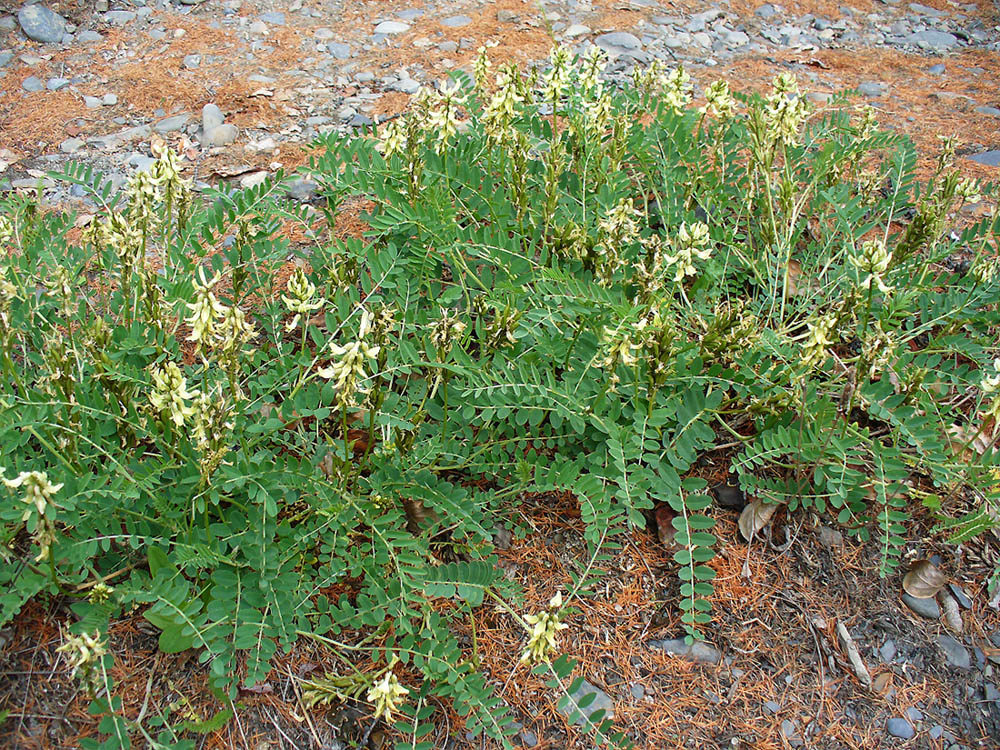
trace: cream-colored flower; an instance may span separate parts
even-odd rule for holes
[[[156,413],[169,419],[179,428],[183,426],[186,419],[194,414],[194,409],[186,402],[199,396],[197,390],[188,391],[185,377],[176,363],[167,361],[164,365],[155,365],[152,370],[153,388],[149,396],[149,401]]]
[[[328,345],[335,360],[328,366],[317,370],[317,374],[324,379],[333,380],[337,395],[337,401],[342,406],[346,406],[350,401],[352,396],[360,390],[359,383],[368,377],[365,367],[367,359],[376,359],[382,347],[368,344],[364,340],[372,330],[373,318],[369,310],[363,310],[358,337],[355,341],[345,345],[339,345],[332,342]]]
[[[734,111],[736,102],[731,93],[728,83],[723,80],[717,80],[710,85],[705,91],[706,105],[699,110],[703,113],[713,113],[724,119],[731,117]]]
[[[24,510],[21,521],[29,520],[33,508],[39,517],[44,516],[53,496],[64,487],[63,483],[52,484],[47,477],[47,473],[35,471],[21,472],[16,479],[10,480],[3,477],[4,472],[0,468],[0,479],[8,489],[16,489],[23,488],[24,496],[20,499],[29,507]]]
[[[821,363],[826,357],[828,348],[833,342],[831,336],[837,320],[833,314],[825,314],[807,322],[808,332],[807,337],[803,344],[802,361],[806,367],[812,367]]]
[[[540,612],[536,615],[525,615],[525,621],[531,626],[528,643],[521,657],[522,662],[538,663],[547,660],[549,656],[556,648],[556,639],[559,631],[567,629],[568,625],[560,622],[562,603],[561,592],[550,600],[548,610]]]
[[[704,222],[697,221],[690,224],[683,222],[671,244],[673,252],[664,256],[664,262],[669,266],[676,266],[674,280],[679,283],[683,281],[685,277],[695,275],[697,270],[694,264],[695,259],[707,260],[711,256],[712,250],[708,226]]]
[[[199,351],[203,345],[211,345],[217,333],[217,327],[216,320],[225,314],[225,309],[214,294],[213,289],[221,278],[221,274],[216,272],[211,279],[205,279],[204,267],[199,267],[197,277],[194,282],[195,296],[195,302],[186,304],[192,314],[184,320],[190,325],[192,330],[187,340],[196,342],[196,347]]]
[[[389,668],[379,682],[375,683],[366,696],[369,703],[373,704],[375,708],[374,719],[383,718],[387,723],[392,721],[392,712],[397,710],[410,690],[401,685],[393,671]]]
[[[323,307],[326,301],[322,298],[316,298],[317,287],[310,281],[301,268],[296,268],[295,272],[289,278],[287,284],[288,296],[283,295],[282,299],[289,311],[295,313],[294,317],[287,326],[287,330],[292,331],[298,324],[302,315],[306,315]]]
[[[891,255],[882,242],[874,240],[864,242],[859,253],[848,254],[848,262],[856,268],[861,274],[867,274],[860,282],[861,288],[867,291],[874,285],[884,294],[890,293],[894,288],[884,283],[883,275],[887,272],[891,259]]]
[[[63,653],[72,671],[71,676],[76,677],[80,671],[86,678],[94,668],[99,665],[103,657],[107,652],[106,643],[102,640],[99,632],[95,632],[94,636],[84,633],[80,635],[68,635],[64,644],[56,649],[58,653]]]
[[[406,121],[402,117],[389,122],[384,127],[380,141],[377,145],[377,149],[381,152],[386,161],[390,160],[392,156],[403,152],[407,145],[407,136]]]

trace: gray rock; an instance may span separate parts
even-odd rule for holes
[[[58,91],[70,85],[70,80],[65,78],[51,78],[46,83],[46,88],[51,91]]]
[[[153,127],[156,132],[162,135],[167,133],[179,131],[186,125],[190,118],[190,114],[185,113],[180,114],[165,118],[155,123]]]
[[[97,32],[90,30],[85,30],[80,32],[76,36],[76,41],[83,44],[99,42],[103,39],[103,36]]]
[[[414,94],[420,89],[420,83],[413,79],[402,79],[391,84],[390,88],[393,90],[409,94]]]
[[[274,25],[284,25],[286,22],[286,18],[284,12],[265,12],[260,15],[260,20],[266,23]]]
[[[780,711],[781,707],[777,702],[769,700],[764,703],[764,709],[766,713],[772,714],[776,714]]]
[[[535,747],[538,743],[537,735],[529,730],[522,730],[519,736],[522,743],[525,747]]]
[[[895,643],[890,639],[885,642],[879,650],[879,654],[883,662],[891,662],[897,653],[897,649]]]
[[[938,636],[937,642],[944,654],[946,662],[951,666],[963,669],[968,669],[971,665],[971,658],[967,649],[956,639],[952,636],[946,634],[942,634]]]
[[[991,115],[991,116],[1000,117],[1000,108],[989,106],[979,106],[974,108],[974,111],[980,114]]]
[[[442,52],[448,54],[453,53],[457,51],[459,46],[458,42],[447,40],[449,41],[444,41],[438,44],[438,49]]]
[[[780,14],[784,11],[783,7],[777,4],[767,3],[757,8],[754,12],[757,17],[764,19],[768,19]]]
[[[923,719],[923,715],[919,708],[914,707],[910,707],[906,709],[906,714],[909,719],[913,722],[921,722]]]
[[[136,13],[131,11],[114,10],[116,11],[110,11],[104,14],[105,20],[114,25],[123,26],[136,19]]]
[[[497,10],[497,20],[501,23],[510,23],[517,22],[520,18],[516,12],[508,10]]]
[[[935,740],[940,739],[943,735],[945,731],[943,725],[935,725],[928,731],[928,735],[931,739]]]
[[[135,153],[127,160],[127,164],[138,172],[149,171],[156,162],[157,160],[154,158],[143,154]]]
[[[202,59],[202,54],[193,53],[184,56],[182,65],[188,69],[196,69],[201,65]]]
[[[39,78],[35,76],[29,76],[22,81],[22,89],[27,92],[37,92],[42,91],[45,87],[45,83]]]
[[[463,27],[472,23],[472,18],[465,15],[457,15],[442,19],[440,23],[445,26],[454,28]]]
[[[395,12],[395,16],[405,21],[412,21],[423,16],[424,10],[411,8]]]
[[[375,27],[374,33],[388,35],[399,34],[407,32],[410,28],[409,24],[395,21],[384,21]]]
[[[942,18],[948,16],[947,12],[943,11],[918,3],[910,3],[908,6],[911,11],[918,14],[938,18]]]
[[[590,27],[582,24],[571,24],[563,33],[563,35],[568,38],[573,38],[586,35],[591,33]]]
[[[349,44],[340,42],[335,42],[327,44],[327,50],[333,58],[340,60],[346,60],[351,57],[352,51]]]
[[[633,683],[630,688],[630,694],[634,700],[638,700],[642,699],[645,694],[645,690],[643,686],[638,683]]]
[[[1000,150],[992,150],[969,156],[968,158],[977,163],[994,167],[1000,166]]]
[[[35,41],[46,43],[56,43],[61,41],[66,31],[66,22],[63,17],[46,7],[36,4],[23,6],[19,11],[17,17],[22,30],[26,36]]]
[[[879,82],[864,82],[858,85],[857,89],[861,95],[871,98],[877,98],[885,95],[887,88],[886,84]]]
[[[969,596],[961,587],[951,582],[948,586],[951,593],[963,609],[972,609],[972,602]],[[977,107],[975,111],[982,113],[981,110],[989,108]],[[996,114],[1000,114],[1000,110],[993,109]]]
[[[581,714],[574,723],[585,725],[584,717],[589,720],[598,710],[603,709],[604,713],[600,720],[613,718],[613,703],[607,694],[584,679],[575,691],[569,694],[570,700],[567,705],[561,708],[561,712],[569,716],[577,712]],[[595,696],[589,704],[584,707],[578,707],[579,702],[589,695]]]
[[[910,594],[904,593],[901,598],[904,604],[912,611],[924,618],[935,620],[940,617],[940,609],[938,604],[934,598],[920,598],[912,597]]]
[[[788,740],[797,739],[797,728],[795,724],[792,720],[786,719],[781,722],[781,731],[783,736]]]
[[[85,143],[82,139],[76,138],[68,138],[61,143],[59,147],[64,153],[71,154],[76,152],[84,147]]]
[[[1000,703],[1000,690],[992,683],[986,683],[984,686],[984,696],[986,701],[990,703]]]
[[[902,739],[910,739],[915,736],[915,731],[912,725],[905,719],[897,717],[888,720],[886,726],[888,733],[893,736]]]
[[[739,47],[748,44],[750,40],[748,35],[744,32],[740,31],[730,31],[725,34],[725,41],[728,46],[733,47]]]
[[[348,125],[352,127],[361,127],[373,124],[373,120],[363,113],[359,113],[352,118]]]
[[[229,124],[221,124],[210,130],[204,134],[204,142],[211,146],[221,146],[228,145],[234,142],[238,136],[238,129],[235,125]]]
[[[370,71],[363,71],[355,75],[355,81],[362,83],[369,83],[375,80],[375,74]]]
[[[610,32],[598,36],[594,41],[596,45],[609,52],[630,51],[638,50],[642,49],[642,43],[640,39],[631,33],[625,32]]]
[[[945,73],[946,69],[945,65],[940,63],[932,66],[928,68],[927,72],[934,75],[941,75]]]
[[[91,96],[84,95],[84,101],[86,108],[98,108],[102,106],[102,102],[100,98]]]
[[[683,638],[665,640],[655,640],[647,643],[650,648],[666,651],[670,654],[689,659],[696,662],[718,664],[721,660],[721,652],[701,640],[688,645]]]
[[[203,133],[208,133],[223,123],[225,118],[220,108],[215,103],[207,103],[202,110],[202,129]]]
[[[915,32],[906,37],[904,41],[908,44],[926,49],[937,50],[948,50],[958,45],[958,38],[951,33],[930,29],[922,31]]]
[[[14,57],[14,52],[0,52],[0,68],[5,67]]]
[[[103,106],[113,106],[118,104],[118,98],[116,94],[112,93],[107,93],[101,97],[101,102]]]

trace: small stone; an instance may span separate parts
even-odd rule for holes
[[[374,124],[373,123],[372,119],[364,114],[360,113],[351,118],[353,119],[347,124],[352,127],[362,127]]]
[[[302,203],[308,203],[316,200],[318,186],[316,182],[303,178],[297,178],[287,185],[286,194],[292,199]]]
[[[375,27],[374,33],[379,34],[391,35],[404,33],[410,30],[409,24],[395,21],[384,21]]]
[[[829,550],[840,548],[844,546],[843,534],[838,530],[825,526],[820,526],[817,531],[817,536],[820,543],[823,547]]]
[[[766,713],[772,714],[776,714],[780,711],[781,707],[777,702],[769,700],[764,703],[764,709]]]
[[[888,720],[886,727],[889,734],[900,739],[910,739],[915,736],[915,731],[912,725],[906,720],[902,718],[896,717]]]
[[[916,723],[921,722],[923,718],[923,715],[919,708],[914,707],[910,707],[906,709],[907,717],[912,721]]]
[[[105,20],[114,25],[124,26],[134,20],[136,16],[136,13],[131,11],[126,11],[116,10],[105,13],[104,16]]]
[[[571,24],[563,33],[566,38],[573,38],[586,35],[591,33],[590,27],[582,24]]]
[[[780,5],[768,3],[757,8],[754,12],[757,17],[764,19],[768,19],[780,14],[784,9]]]
[[[263,183],[268,177],[268,170],[262,170],[242,176],[239,180],[240,187],[244,189],[254,187]]]
[[[519,18],[518,14],[510,10],[497,10],[497,20],[501,23],[511,23],[516,22]]]
[[[675,639],[649,641],[648,646],[652,648],[665,651],[673,655],[684,657],[697,662],[717,664],[721,661],[721,652],[700,640],[688,645],[683,638]]]
[[[495,528],[493,534],[493,542],[494,546],[501,550],[509,550],[513,541],[512,533],[503,524],[498,524]]]
[[[27,37],[35,41],[46,43],[59,43],[66,32],[66,22],[64,18],[50,9],[38,4],[23,6],[18,12],[17,18],[22,30]]]
[[[948,588],[960,606],[964,609],[972,609],[972,601],[965,591],[959,586],[953,583],[949,583]],[[1000,114],[1000,110],[996,110],[998,114]],[[977,111],[982,108],[977,108]]]
[[[750,40],[748,35],[744,32],[740,31],[731,31],[726,34],[725,40],[728,46],[733,47],[740,47],[748,44]]]
[[[416,80],[410,79],[402,79],[392,84],[390,87],[394,90],[409,94],[414,94],[419,90],[420,84]]]
[[[96,108],[102,106],[102,102],[100,98],[91,96],[84,95],[84,102],[86,107],[91,109]]]
[[[781,727],[782,735],[788,740],[797,739],[797,729],[795,723],[788,719],[786,719],[781,722]]]
[[[258,20],[249,25],[249,32],[254,35],[261,36],[266,36],[269,32],[267,25],[262,21]]]
[[[968,669],[971,665],[971,658],[967,649],[956,639],[952,636],[945,634],[940,634],[937,640],[938,645],[944,653],[945,659],[948,665],[962,669]]]
[[[445,26],[455,28],[463,27],[472,23],[472,18],[465,15],[457,15],[442,19],[440,23]]]
[[[202,54],[193,53],[184,56],[182,63],[185,68],[190,69],[196,69],[201,65],[202,59]]]
[[[992,683],[986,683],[984,686],[984,697],[987,703],[1000,703],[1000,690]]]
[[[76,152],[85,146],[85,142],[79,138],[68,138],[61,143],[59,147],[64,153],[71,154]]]
[[[107,94],[103,95],[101,100],[103,106],[113,106],[118,104],[118,99],[117,95],[112,93]]]
[[[930,67],[927,72],[933,75],[940,75],[944,74],[946,70],[946,65],[939,63]]]
[[[944,727],[941,725],[935,725],[928,731],[928,735],[931,739],[935,740],[939,739],[943,736],[944,732]]]
[[[858,85],[857,90],[864,96],[872,98],[876,98],[882,96],[886,93],[886,84],[879,82],[865,82]]]
[[[732,510],[742,510],[746,505],[746,496],[739,486],[726,482],[721,482],[712,487],[711,491],[715,497],[717,503],[720,507]]]
[[[979,106],[974,108],[974,111],[980,114],[989,115],[991,116],[1000,117],[1000,108],[989,106]]]
[[[334,43],[327,44],[327,50],[332,57],[339,60],[346,60],[350,58],[352,54],[352,51],[350,45],[346,43],[336,42]]]
[[[645,694],[645,688],[640,684],[636,683],[630,686],[630,694],[634,700],[638,700],[642,699]]]
[[[459,46],[457,41],[447,40],[449,41],[444,41],[438,44],[438,49],[442,52],[448,54],[453,53],[457,51]]]
[[[626,32],[612,32],[599,35],[593,42],[606,51],[619,51],[623,50],[628,51],[639,50],[643,47],[641,40],[633,34]]]
[[[70,80],[63,78],[52,78],[47,81],[46,88],[51,91],[58,91],[70,85]]]
[[[916,598],[907,593],[903,593],[901,598],[903,603],[913,612],[927,619],[935,620],[940,617],[940,607],[934,598]]]
[[[423,16],[424,15],[424,11],[420,9],[411,8],[398,11],[395,13],[396,17],[404,21],[412,21]]]
[[[45,87],[45,83],[39,78],[35,76],[29,76],[22,81],[22,90],[29,92],[37,92],[42,91]]]
[[[898,651],[893,640],[887,640],[879,650],[879,656],[881,657],[882,661],[887,663],[892,661]]]
[[[260,15],[260,20],[268,24],[277,25],[284,25],[286,22],[286,18],[284,12],[265,12]]]
[[[941,51],[948,50],[958,45],[958,38],[954,35],[950,33],[931,29],[912,33],[903,39],[905,43],[927,49]]]
[[[99,42],[103,39],[102,35],[100,33],[90,30],[85,30],[80,32],[76,36],[76,41],[83,44]]]
[[[0,67],[5,67],[14,57],[14,52],[0,52]]]
[[[153,127],[156,132],[162,135],[171,132],[180,131],[188,121],[191,116],[185,112],[180,114],[165,118],[155,123]]]
[[[108,11],[110,6],[109,0],[95,0],[94,8],[96,12],[102,13]]]
[[[581,714],[574,723],[583,725],[585,716],[588,720],[598,710],[605,709],[601,720],[614,718],[613,703],[607,694],[584,679],[574,692],[569,693],[570,700],[567,705],[560,709],[562,713],[570,716],[577,712]],[[594,695],[594,697],[586,707],[577,707],[579,702],[587,695]]]
[[[207,103],[202,110],[202,129],[203,133],[207,133],[224,123],[224,115],[219,107],[213,103]]]
[[[525,747],[535,747],[538,743],[537,735],[529,730],[523,730],[519,736],[522,743]]]
[[[234,142],[238,135],[238,129],[235,125],[229,124],[221,124],[204,133],[204,142],[211,146],[221,146],[228,145]]]
[[[945,12],[919,3],[910,3],[908,6],[910,10],[917,14],[939,18],[949,15]]]
[[[971,160],[983,165],[994,167],[1000,166],[1000,150],[992,150],[966,157]]]

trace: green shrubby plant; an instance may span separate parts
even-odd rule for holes
[[[559,594],[545,611],[521,616],[516,586],[499,573],[490,543],[496,518],[525,492],[568,490],[579,498],[590,562],[569,584],[565,604],[585,594],[607,556],[658,502],[674,508],[682,624],[696,638],[710,621],[715,536],[707,483],[692,471],[700,458],[727,446],[739,485],[755,499],[834,516],[853,536],[878,539],[883,575],[897,566],[918,498],[957,540],[995,525],[997,457],[990,439],[972,462],[953,448],[956,429],[970,446],[993,432],[999,412],[997,219],[982,219],[954,237],[945,231],[953,212],[981,191],[954,172],[947,148],[927,186],[915,182],[916,151],[906,139],[878,130],[869,110],[852,118],[844,100],[815,113],[786,73],[767,97],[734,95],[723,81],[711,84],[695,110],[688,73],[652,66],[620,92],[602,80],[604,56],[594,48],[582,61],[557,48],[545,72],[492,65],[484,48],[472,79],[461,74],[376,133],[319,139],[307,172],[321,188],[328,225],[315,229],[315,213],[284,202],[285,175],[243,191],[212,190],[200,204],[167,150],[120,195],[86,167],[71,167],[61,178],[83,185],[101,208],[78,243],[67,239],[74,217],[38,211],[30,200],[8,198],[0,218],[1,445],[8,498],[1,507],[5,564],[0,573],[0,623],[35,596],[85,590],[66,648],[70,664],[87,678],[112,748],[137,733],[162,746],[186,742],[163,716],[159,739],[123,717],[107,672],[104,633],[111,619],[137,608],[159,631],[162,651],[199,650],[225,703],[267,675],[272,657],[305,636],[328,644],[349,669],[309,683],[309,703],[366,696],[378,716],[429,732],[427,695],[450,698],[474,731],[508,744],[514,726],[450,626],[488,598],[526,628],[524,657],[569,695],[573,661],[558,655],[560,630],[573,626]],[[353,197],[372,201],[364,239],[334,239],[331,220]],[[602,741],[627,742],[596,713],[585,723]],[[969,273],[951,272],[947,260],[962,247],[974,253]],[[302,227],[308,245],[292,249],[280,230],[286,222]],[[402,684],[397,664],[423,675],[424,685]],[[278,271],[294,255],[297,269],[282,283]],[[951,501],[960,493],[972,501],[955,514]],[[354,591],[330,598],[337,583]]]

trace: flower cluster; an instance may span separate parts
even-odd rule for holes
[[[204,267],[199,267],[197,277],[194,281],[195,301],[186,305],[192,314],[185,320],[191,327],[191,332],[186,340],[196,343],[196,351],[200,352],[203,345],[210,345],[217,335],[217,319],[225,315],[225,309],[212,291],[221,278],[221,274],[216,272],[211,279],[205,279]]]
[[[987,411],[989,416],[993,417],[996,420],[1000,420],[1000,359],[995,359],[993,365],[993,371],[990,375],[984,373],[980,387],[984,395],[990,397],[990,404]]]
[[[708,227],[704,222],[697,221],[690,224],[683,222],[676,235],[671,242],[671,248],[673,252],[666,255],[665,260],[668,266],[675,267],[674,280],[679,283],[683,281],[685,277],[695,275],[697,271],[694,265],[695,258],[706,260],[711,256],[712,250]]]
[[[365,368],[366,360],[377,358],[381,347],[368,344],[365,340],[372,328],[372,317],[370,311],[364,310],[357,339],[349,344],[343,346],[330,342],[329,347],[335,359],[329,366],[317,370],[317,374],[322,378],[335,380],[334,386],[337,392],[336,401],[341,408],[345,408],[352,403],[354,394],[362,390],[358,382],[368,378]]]
[[[430,335],[430,342],[440,360],[444,360],[453,343],[459,339],[466,329],[466,325],[457,312],[451,313],[443,311],[441,316],[432,327]]]
[[[874,285],[882,294],[889,294],[894,288],[885,283],[884,276],[888,270],[891,259],[891,255],[881,241],[876,240],[864,241],[860,253],[853,253],[848,255],[848,262],[858,270],[860,274],[867,274],[860,282],[861,288],[868,292]]]
[[[488,136],[495,141],[504,141],[510,134],[510,127],[524,98],[519,90],[519,72],[516,65],[501,67],[496,78],[497,88],[485,108],[482,118],[485,130]]]
[[[102,640],[99,631],[92,635],[85,633],[78,635],[67,635],[65,643],[56,650],[64,655],[71,669],[71,676],[75,677],[79,674],[81,678],[88,686],[91,691],[96,689],[98,681],[96,670],[100,665],[107,652],[107,644]]]
[[[406,148],[408,144],[407,128],[405,119],[400,118],[392,120],[385,125],[379,142],[376,147],[382,154],[387,163],[393,155],[402,153]]]
[[[807,325],[808,329],[807,337],[802,346],[802,356],[801,361],[806,368],[811,368],[822,363],[827,355],[827,348],[834,342],[831,338],[836,322],[836,317],[832,314],[826,314],[809,321]]]
[[[531,627],[528,643],[521,657],[522,662],[538,663],[547,660],[549,656],[556,648],[556,638],[559,631],[567,629],[569,626],[559,621],[562,615],[562,593],[558,593],[550,600],[548,609],[535,615],[528,615],[524,618]]]
[[[781,73],[773,81],[774,91],[768,96],[764,114],[768,137],[772,143],[779,143],[789,147],[797,142],[802,124],[810,112],[805,97],[799,95],[797,82],[794,75],[787,73]]]
[[[716,80],[703,92],[707,103],[699,111],[703,113],[714,114],[723,119],[729,119],[734,113],[736,102],[731,93],[728,83],[723,80]]]
[[[186,379],[178,365],[171,360],[161,365],[154,365],[151,374],[153,387],[149,397],[149,404],[157,415],[174,423],[177,428],[183,427],[186,419],[194,414],[194,409],[186,402],[198,396],[198,390],[188,391]]]
[[[417,106],[425,111],[426,115],[423,119],[426,129],[434,134],[436,141],[436,146],[439,153],[443,151],[452,137],[457,133],[461,122],[459,118],[460,107],[466,103],[466,97],[460,93],[460,85],[453,81],[451,86],[443,85],[439,91],[422,90]]]
[[[51,483],[46,473],[37,471],[21,472],[14,480],[9,480],[4,477],[4,469],[0,467],[0,479],[8,489],[20,490],[24,493],[21,500],[26,507],[21,516],[21,522],[27,522],[28,528],[40,550],[38,555],[34,558],[36,562],[50,559],[52,545],[55,540],[55,525],[50,508],[55,507],[54,496],[65,485]]]
[[[398,710],[403,698],[411,692],[401,684],[390,666],[379,681],[373,685],[366,695],[367,700],[375,707],[374,719],[383,718],[387,723],[392,721],[392,712]]]
[[[557,103],[561,98],[570,79],[572,52],[568,47],[561,45],[553,46],[550,55],[550,68],[542,77],[544,85],[544,96],[547,101]]]
[[[322,297],[316,298],[317,288],[308,278],[301,268],[296,268],[295,272],[289,278],[287,284],[288,296],[282,296],[282,300],[290,312],[294,313],[294,317],[287,325],[287,330],[292,331],[299,323],[303,315],[308,315],[314,311],[321,309],[326,302]]]

